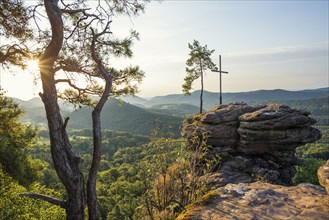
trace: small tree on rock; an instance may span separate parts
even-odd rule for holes
[[[201,77],[201,82],[200,103],[200,113],[202,113],[203,109],[203,101],[204,79],[204,72],[208,69],[213,69],[215,66],[210,57],[211,55],[215,50],[208,50],[207,45],[203,46],[200,45],[199,41],[195,40],[194,39],[193,44],[190,44],[189,42],[188,46],[190,50],[189,57],[186,62],[187,67],[186,68],[187,75],[184,79],[185,83],[182,85],[183,93],[186,95],[191,95],[190,90],[191,92],[193,82],[197,79]]]

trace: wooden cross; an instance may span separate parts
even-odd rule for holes
[[[224,71],[222,71],[221,66],[221,55],[219,55],[219,71],[217,67],[216,66],[214,70],[211,71],[213,72],[217,72],[219,73],[219,77],[220,91],[219,104],[222,105],[222,79],[221,81],[222,75],[220,74],[225,73],[223,74],[228,74],[228,72]]]

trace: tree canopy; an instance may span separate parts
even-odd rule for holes
[[[32,31],[29,27],[29,22],[30,18],[28,9],[21,0],[2,0],[0,3],[0,37],[1,41],[0,50],[0,63],[3,67],[7,67],[7,68],[11,65],[15,65],[24,68],[26,67],[26,60],[29,56],[29,52],[28,48],[25,43],[32,38]]]

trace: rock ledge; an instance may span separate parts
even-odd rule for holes
[[[327,194],[323,188],[309,184],[289,187],[285,186],[275,185],[258,181],[253,183],[229,184],[225,186],[209,192],[199,201],[187,207],[187,211],[184,212],[176,219],[181,220],[203,220],[214,219],[229,220],[233,219],[240,220],[254,220],[263,219],[267,220],[278,219],[313,220],[328,220],[329,212],[329,206]]]

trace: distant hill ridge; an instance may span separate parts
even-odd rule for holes
[[[277,100],[301,100],[308,99],[321,98],[329,95],[329,87],[325,87],[327,88],[312,89],[296,91],[290,91],[281,89],[267,90],[260,90],[245,92],[227,93],[223,93],[223,103],[240,102],[252,103],[261,101],[263,102]],[[156,105],[169,104],[188,104],[198,106],[200,97],[200,90],[192,92],[191,96],[187,96],[182,94],[171,94],[163,96],[157,96],[147,100],[139,97],[119,97],[124,101],[134,105],[144,106],[149,108]],[[204,108],[209,109],[219,104],[219,93],[204,91]]]
[[[123,101],[121,107],[115,100],[110,100],[106,105],[102,113],[102,127],[113,130],[130,132],[147,135],[157,126],[160,126],[163,133],[173,129],[176,134],[178,133],[178,128],[183,117],[193,114],[198,113],[199,97],[201,91],[195,91],[189,97],[182,94],[174,94],[163,96],[158,96],[147,100],[139,97],[119,97]],[[260,90],[248,92],[232,93],[223,93],[223,103],[238,102],[244,101],[249,104],[256,104],[272,102],[285,104],[294,107],[309,110],[317,116],[316,120],[321,119],[323,124],[329,123],[328,109],[329,101],[329,88],[320,88],[320,89],[296,91],[289,91],[280,89],[270,90]],[[36,124],[45,125],[46,119],[43,103],[40,98],[37,97],[27,101],[14,98],[26,111],[26,116],[22,121]],[[91,117],[90,116],[91,109],[85,108],[79,109],[75,111],[71,106],[60,100],[60,107],[63,112],[62,117],[70,116],[69,127],[74,128],[90,128]],[[218,105],[219,101],[218,93],[204,91],[204,109],[208,110],[213,107]],[[315,110],[314,106],[318,106]]]

